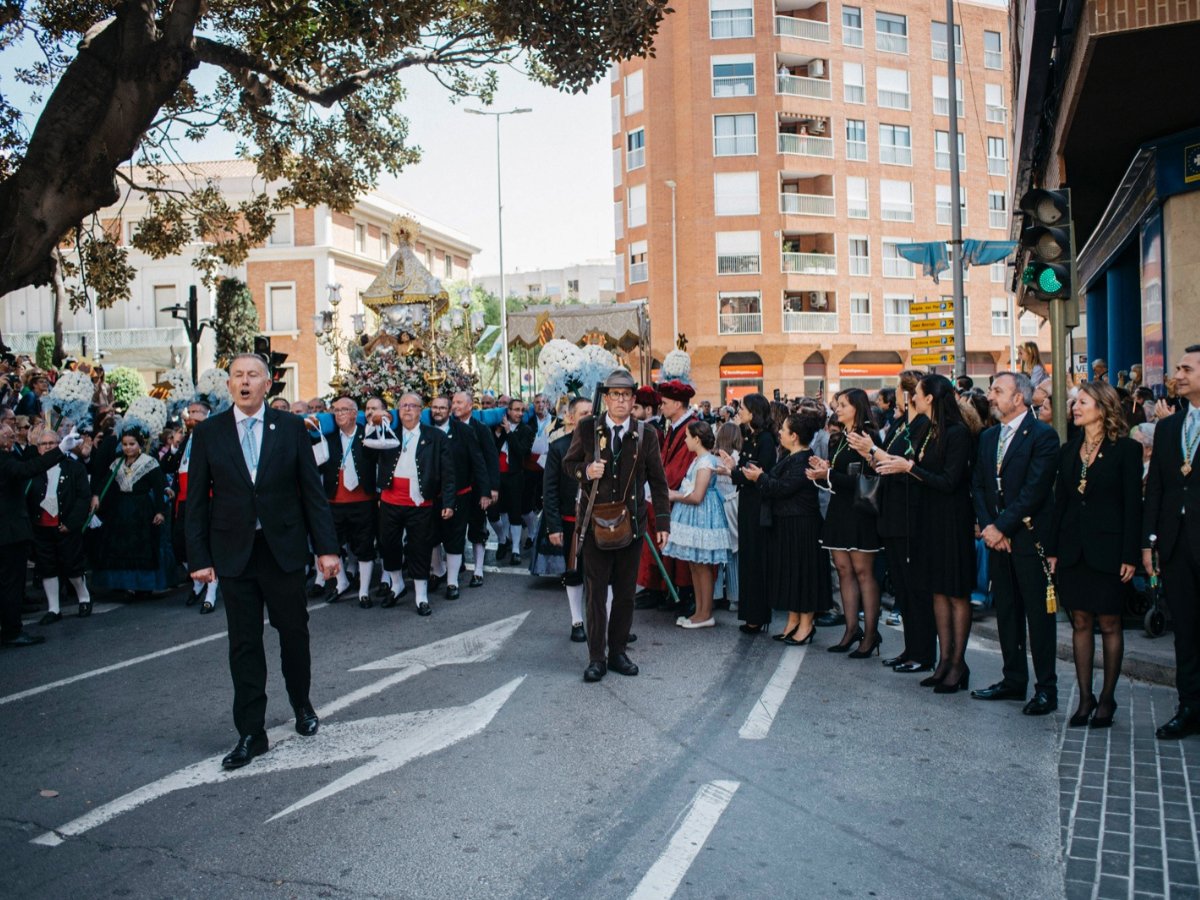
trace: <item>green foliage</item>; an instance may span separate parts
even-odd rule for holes
[[[124,412],[132,401],[137,397],[147,395],[146,385],[140,373],[135,369],[127,367],[117,367],[106,371],[105,381],[112,386],[114,399],[113,404],[118,411]]]
[[[35,360],[36,364],[40,369],[47,370],[53,368],[54,364],[53,356],[54,354],[54,335],[42,334],[37,339],[35,351]]]
[[[228,360],[238,353],[253,352],[253,339],[259,331],[259,316],[250,291],[244,282],[233,278],[222,278],[218,285],[214,321],[216,344],[215,352],[218,360]]]

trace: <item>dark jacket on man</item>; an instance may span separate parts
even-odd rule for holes
[[[1151,459],[1146,479],[1142,520],[1142,548],[1150,548],[1150,535],[1156,535],[1160,560],[1168,560],[1174,554],[1185,519],[1190,525],[1186,530],[1188,544],[1186,548],[1194,559],[1200,560],[1200,523],[1200,493],[1200,454],[1188,462],[1192,467],[1187,476],[1183,472],[1182,432],[1187,412],[1186,408],[1156,422]]]
[[[360,422],[356,427],[353,441],[349,453],[353,461],[358,478],[359,487],[370,495],[376,493],[376,470],[375,461],[370,455],[371,451],[363,446],[365,426]],[[343,462],[343,453],[340,429],[335,429],[333,433],[324,436],[329,450],[329,458],[319,467],[326,497],[331,501],[337,492],[338,474]]]
[[[10,452],[0,451],[0,547],[32,540],[32,529],[25,497],[26,486],[31,479],[43,474],[57,463],[61,463],[66,457],[56,448],[48,453],[20,459]]]
[[[978,456],[974,469],[972,490],[976,516],[980,530],[994,524],[1011,542],[1014,555],[1036,555],[1035,538],[1045,546],[1052,526],[1053,504],[1053,487],[1057,473],[1060,449],[1057,435],[1053,428],[1037,419],[1031,412],[1027,412],[1019,419],[1002,462],[998,485],[996,459],[1002,426],[996,425],[984,431],[980,438]],[[1023,520],[1030,517],[1035,531],[1032,535]]]
[[[579,491],[579,483],[562,463],[571,444],[573,435],[567,434],[559,437],[549,443],[543,479],[543,511],[547,534],[564,533],[564,519],[574,519],[576,515],[576,503]]]
[[[452,416],[448,421],[449,432],[442,432],[449,447],[455,488],[457,494],[489,483],[489,476],[486,462],[475,432],[472,428]]]
[[[60,524],[73,532],[82,532],[90,510],[91,491],[90,480],[86,469],[82,463],[70,456],[65,456],[59,463],[60,469],[55,489],[57,494]],[[26,496],[26,503],[31,521],[37,521],[41,512],[41,503],[46,498],[48,487],[47,472],[31,478]]]
[[[418,487],[423,500],[440,503],[442,508],[453,508],[455,504],[456,485],[453,460],[446,435],[435,427],[421,423],[418,427],[420,435],[416,452],[416,465],[418,476]],[[392,484],[393,476],[401,451],[400,446],[387,450],[373,450],[367,447],[365,456],[369,466],[374,463],[376,491],[384,491]],[[397,439],[403,440],[404,431],[402,427],[396,430]]]
[[[657,430],[647,427],[641,429],[642,448],[637,447],[639,430],[637,421],[631,418],[626,420],[628,434],[623,434],[620,458],[615,466],[613,462],[612,436],[606,422],[606,416],[601,416],[598,425],[596,417],[587,417],[578,423],[563,462],[564,470],[589,494],[591,486],[585,471],[588,465],[595,460],[596,436],[598,430],[603,439],[599,456],[607,465],[597,487],[596,503],[624,501],[631,514],[638,534],[643,533],[646,513],[643,485],[649,484],[652,504],[658,509],[668,509],[668,489],[662,463]],[[669,531],[669,517],[656,516],[656,530],[664,532]]]

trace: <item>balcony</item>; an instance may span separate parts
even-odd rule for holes
[[[783,332],[788,333],[838,333],[838,317],[836,312],[800,311],[785,311],[783,313]]]
[[[829,23],[788,16],[775,16],[775,35],[783,37],[796,38],[826,43],[830,42],[830,30]]]
[[[882,52],[886,52],[907,55],[908,51],[908,40],[907,35],[877,31],[876,36],[876,49]]]
[[[755,81],[753,75],[735,75],[731,76],[714,76],[712,88],[713,97],[718,98],[741,96],[751,96],[755,94]]]
[[[719,313],[719,333],[723,335],[748,334],[762,334],[762,317],[761,312],[755,313],[748,312],[746,313]]]
[[[718,275],[732,274],[759,274],[761,270],[761,259],[759,253],[748,254],[718,255],[717,260]]]
[[[778,144],[780,153],[822,158],[834,158],[834,141],[830,138],[784,133],[779,133],[778,138]]]
[[[633,283],[646,282],[648,279],[648,262],[631,262],[629,267],[630,273],[629,279],[631,284]]]
[[[188,346],[187,335],[182,327],[155,327],[157,328],[103,329],[98,332],[99,348],[107,351],[149,349],[179,348]],[[35,353],[39,333],[9,333],[4,336],[14,353]],[[96,337],[92,331],[65,331],[63,337],[64,348],[80,347],[85,338],[89,345],[89,354],[94,354]]]
[[[815,99],[831,99],[831,82],[826,79],[820,79],[802,76],[784,75],[776,75],[778,95],[797,96]]]
[[[823,275],[836,275],[836,255],[831,253],[799,252],[782,252],[782,272],[789,273]]]
[[[835,198],[831,196],[783,192],[780,196],[780,209],[782,213],[793,215],[822,216],[836,216]]]

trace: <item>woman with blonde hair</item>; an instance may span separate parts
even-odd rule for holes
[[[1042,382],[1050,378],[1040,358],[1040,351],[1035,341],[1027,341],[1021,345],[1019,352],[1020,364],[1020,369],[1029,376],[1031,382],[1035,388]]]
[[[1063,446],[1056,487],[1053,525],[1046,550],[1064,606],[1071,611],[1075,668],[1080,690],[1079,707],[1069,721],[1070,726],[1110,727],[1116,710],[1115,691],[1123,656],[1122,612],[1128,584],[1136,570],[1140,548],[1142,447],[1126,436],[1126,427],[1117,391],[1107,383],[1094,381],[1081,384],[1071,414],[1080,431]],[[1103,645],[1103,685],[1098,700],[1092,690],[1095,644],[1092,625],[1098,619]]]

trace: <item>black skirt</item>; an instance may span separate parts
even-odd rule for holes
[[[819,517],[801,516],[776,517],[767,534],[767,585],[773,608],[780,611],[806,613],[822,613],[831,607],[831,581],[828,576],[829,560],[820,543],[821,523]]]
[[[1076,564],[1057,568],[1055,578],[1060,599],[1066,609],[1090,613],[1094,615],[1119,615],[1123,613],[1128,586],[1122,583],[1118,574],[1097,571],[1081,559]]]
[[[881,549],[877,516],[862,511],[855,507],[853,494],[836,492],[831,497],[825,520],[821,530],[821,543],[826,550],[877,552]]]

